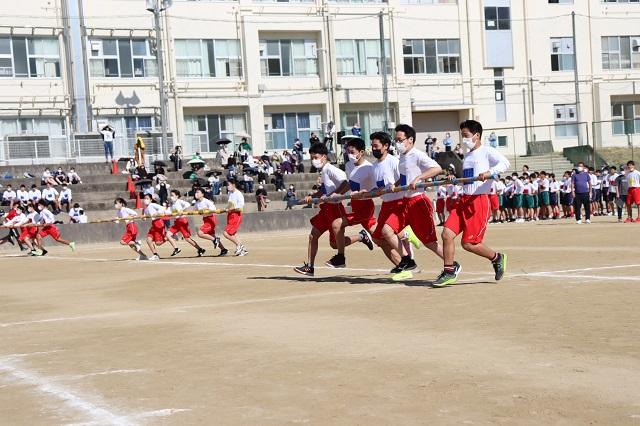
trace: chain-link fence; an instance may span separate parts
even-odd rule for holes
[[[630,160],[640,160],[640,108],[638,108],[638,118],[619,119],[604,121],[596,121],[592,123],[592,132],[594,136],[594,148],[595,154],[593,163],[595,167],[601,167],[607,164],[617,166],[624,164]]]

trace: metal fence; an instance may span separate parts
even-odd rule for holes
[[[591,123],[592,132],[594,135],[594,150],[596,155],[594,155],[594,165],[599,168],[605,164],[618,166],[625,163],[630,160],[640,160],[640,118],[634,118],[630,119],[623,119],[603,121],[596,121]]]
[[[67,162],[71,161],[80,163],[99,162],[105,160],[105,150],[103,140],[97,137],[93,139],[74,139],[65,137],[53,138],[45,140],[22,140],[16,141],[8,140],[0,141],[0,164],[13,165],[45,164]],[[169,137],[163,144],[162,137],[146,137],[142,139],[145,144],[145,158],[149,162],[159,159],[167,159],[173,148],[173,138]],[[113,159],[126,158],[133,158],[136,139],[132,137],[116,137],[113,142]]]

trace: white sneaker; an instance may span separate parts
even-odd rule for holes
[[[141,249],[141,243],[139,241],[135,241],[134,244],[137,251],[140,251]]]
[[[148,260],[153,261],[161,260],[160,259],[158,255],[152,255],[152,256],[148,258]]]
[[[242,249],[242,251],[240,253],[236,254],[236,256],[241,257],[245,256],[249,253],[248,252],[246,249]]]
[[[236,255],[234,256],[240,256],[240,252],[241,253],[245,250],[243,245],[239,245],[236,249],[234,254]]]
[[[578,220],[577,219],[576,224],[580,225],[578,224],[582,224],[582,220]]]
[[[585,222],[588,224],[592,223],[591,222],[590,218],[589,220],[588,218]]]

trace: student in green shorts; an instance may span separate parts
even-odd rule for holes
[[[543,221],[551,218],[552,214],[552,209],[550,201],[550,188],[551,184],[545,171],[541,171],[539,179],[539,191],[540,217]]]
[[[524,183],[523,179],[520,179],[516,172],[512,175],[513,179],[514,185],[512,202],[514,211],[517,218],[516,222],[520,223],[524,222],[525,214],[523,207],[523,197]]]

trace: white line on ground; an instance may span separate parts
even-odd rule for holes
[[[630,264],[626,265],[616,265],[596,267],[573,269],[564,270],[550,271],[550,273],[560,273],[579,272],[583,272],[599,270],[618,269],[623,269],[627,268],[640,267],[640,264]],[[543,273],[545,272],[540,272]]]
[[[580,274],[566,274],[544,273],[537,273],[535,274],[530,274],[529,276],[541,277],[558,278],[576,278],[598,280],[605,280],[610,282],[621,281],[640,281],[640,276],[618,276],[614,275],[610,276],[588,275]]]
[[[110,370],[98,372],[79,375],[58,377],[55,379],[60,380],[78,380],[91,377],[110,375],[117,374],[125,374],[140,373],[148,371],[144,369],[122,369],[120,370]]]

